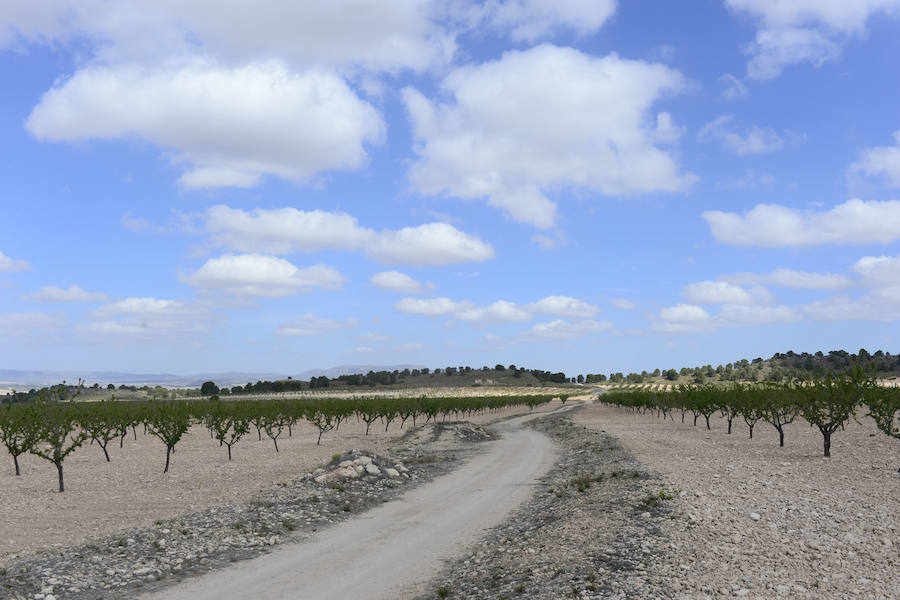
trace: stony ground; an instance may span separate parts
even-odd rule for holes
[[[256,430],[233,446],[233,461],[228,460],[226,448],[220,446],[203,427],[193,427],[176,447],[169,473],[164,474],[165,446],[155,437],[144,434],[141,427],[123,440],[123,448],[116,439],[109,444],[110,463],[106,463],[101,448],[86,443],[67,458],[64,465],[66,493],[58,494],[56,469],[51,463],[31,455],[20,456],[23,475],[14,476],[12,457],[0,451],[0,568],[25,559],[29,552],[82,544],[87,541],[218,505],[246,503],[256,494],[288,481],[327,462],[333,454],[352,448],[363,448],[378,454],[387,454],[398,436],[413,426],[408,420],[402,431],[399,423],[393,422],[385,433],[384,424],[374,423],[369,434],[365,436],[365,425],[351,419],[341,424],[339,431],[325,432],[320,446],[316,444],[317,430],[303,420],[294,426],[292,438],[285,433],[278,439],[279,453],[264,432],[259,442]],[[521,408],[471,417],[471,422],[484,423],[500,417],[529,411]],[[559,406],[559,401],[535,410],[550,410]]]
[[[296,541],[323,527],[350,517],[370,507],[388,500],[450,469],[477,450],[476,443],[494,438],[490,431],[469,423],[439,423],[418,427],[397,440],[390,456],[355,449],[334,457],[326,466],[256,494],[249,502],[215,506],[199,511],[60,550],[46,550],[0,570],[0,598],[59,600],[90,600],[132,598],[144,591],[260,554],[286,541]]]
[[[502,526],[490,531],[468,554],[434,579],[428,598],[503,599],[618,598],[687,600],[719,598],[900,599],[900,455],[897,442],[879,433],[863,416],[835,436],[832,459],[821,458],[821,435],[804,423],[789,426],[786,448],[779,448],[776,431],[765,423],[757,424],[753,441],[746,426],[735,424],[733,435],[727,435],[724,420],[713,418],[710,430],[667,420],[591,403],[571,415],[544,418],[533,425],[560,444],[563,458],[537,489],[535,497]]]
[[[573,423],[567,415],[538,420],[533,426],[548,435],[561,446],[561,460],[536,489],[535,497],[503,525],[490,531],[469,553],[433,580],[433,592],[421,598],[445,597],[469,599],[525,598],[543,600],[565,598],[672,598],[672,578],[679,575],[660,571],[658,565],[672,552],[664,528],[678,514],[673,509],[675,491],[667,488],[664,479],[649,471],[611,436]]]
[[[683,426],[677,413],[674,421],[593,404],[574,416],[575,422],[615,436],[629,452],[663,478],[666,487],[680,490],[671,508],[676,516],[664,529],[673,551],[666,559],[682,572],[670,588],[682,598],[853,598],[900,599],[900,443],[878,431],[871,420],[862,414],[834,436],[831,459],[823,458],[821,433],[804,422],[793,423],[786,428],[786,446],[780,449],[776,429],[764,422],[757,423],[752,441],[746,424],[737,421],[730,436],[724,418],[712,418],[711,429],[691,426],[690,414]]]

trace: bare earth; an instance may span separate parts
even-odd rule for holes
[[[289,439],[286,431],[278,441],[279,453],[275,452],[273,442],[264,436],[259,442],[255,430],[232,448],[234,461],[227,461],[227,450],[209,437],[205,428],[195,426],[176,447],[169,473],[164,475],[165,447],[157,438],[143,434],[139,426],[136,442],[130,432],[121,450],[117,439],[109,444],[112,463],[106,463],[100,448],[86,444],[67,458],[64,464],[66,493],[57,493],[56,470],[51,463],[30,455],[20,456],[23,476],[15,477],[11,457],[5,455],[0,463],[0,567],[9,564],[36,550],[67,546],[199,510],[212,505],[246,502],[258,491],[292,479],[327,462],[334,453],[360,447],[383,455],[400,434],[399,423],[392,423],[388,432],[376,421],[368,436],[364,436],[365,427],[352,420],[341,425],[339,432],[326,432],[320,446],[316,445],[317,430],[305,422],[298,423]],[[529,411],[524,407],[466,419],[473,422],[484,423],[502,417]],[[534,411],[539,412],[559,408],[557,401]]]
[[[879,432],[870,419],[862,415],[833,436],[832,459],[823,459],[821,434],[801,420],[786,428],[786,447],[779,449],[776,429],[764,422],[759,422],[750,441],[746,424],[736,421],[731,436],[723,419],[712,418],[712,430],[707,432],[702,416],[695,428],[689,413],[683,426],[677,413],[674,422],[611,407],[590,405],[573,416],[574,422],[611,433],[651,470],[661,474],[673,496],[677,519],[666,519],[660,525],[669,540],[665,563],[653,568],[659,573],[668,573],[673,598],[741,597],[756,598],[900,598],[900,442]]]
[[[262,600],[292,597],[299,592],[305,597],[320,600],[375,600],[408,597],[418,593],[443,560],[456,556],[479,537],[483,529],[497,524],[531,494],[537,479],[551,467],[554,457],[553,445],[547,437],[532,430],[521,430],[521,422],[535,416],[527,415],[498,426],[504,437],[492,443],[486,453],[477,455],[459,469],[357,518],[320,532],[310,539],[282,547],[271,554],[224,569],[145,597],[149,600],[216,599],[227,597],[252,597]]]

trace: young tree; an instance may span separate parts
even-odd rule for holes
[[[37,441],[37,421],[31,411],[13,404],[7,404],[0,408],[0,440],[13,457],[16,477],[21,474],[18,458],[21,455],[31,451]]]
[[[122,428],[119,418],[119,407],[113,395],[110,401],[102,401],[98,403],[84,406],[80,412],[80,427],[86,433],[87,437],[100,446],[107,462],[111,461],[107,450],[108,442],[119,436]]]
[[[829,373],[823,376],[815,378],[811,383],[797,387],[800,397],[800,414],[810,425],[818,428],[823,437],[824,457],[831,457],[831,436],[839,429],[843,429],[846,422],[853,416],[860,401],[861,389],[857,381],[848,376],[837,376]]]
[[[232,447],[245,435],[250,432],[250,419],[246,404],[234,402],[235,403],[214,403],[209,408],[210,416],[205,423],[210,427],[216,439],[223,445],[227,447],[229,461],[232,461]]]
[[[796,389],[791,385],[778,387],[768,387],[760,392],[766,397],[759,407],[763,419],[772,425],[779,433],[779,446],[784,447],[784,427],[794,421],[799,414],[800,406],[798,402]]]
[[[145,424],[149,433],[158,438],[166,445],[166,461],[163,473],[168,473],[171,454],[177,444],[190,427],[192,419],[190,408],[184,401],[168,401],[166,402],[155,402],[149,406],[145,419]]]
[[[82,386],[80,379],[74,392],[64,383],[42,392],[40,399],[29,407],[34,413],[31,418],[36,421],[36,444],[30,449],[31,453],[54,464],[58,472],[59,493],[64,492],[63,461],[86,440],[87,434],[78,428],[78,415],[71,401],[80,394]]]
[[[869,410],[867,415],[874,419],[879,429],[886,434],[900,440],[900,396],[897,389],[880,386],[872,386],[866,390],[865,400]]]

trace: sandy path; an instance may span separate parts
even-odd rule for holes
[[[274,553],[214,572],[155,594],[145,595],[143,600],[214,599],[230,597],[252,597],[259,600],[296,598],[373,600],[406,597],[419,593],[445,560],[456,556],[479,538],[483,530],[501,523],[507,515],[530,496],[535,481],[551,468],[556,451],[547,436],[521,427],[524,422],[541,415],[527,415],[509,420],[495,427],[504,434],[488,451],[475,457],[459,469],[372,511],[322,532],[305,541],[284,547]]]

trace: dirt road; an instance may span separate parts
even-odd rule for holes
[[[506,516],[532,494],[534,484],[553,464],[555,450],[549,439],[540,433],[522,427],[523,423],[539,415],[528,415],[509,420],[497,426],[503,437],[457,470],[361,516],[328,529],[304,541],[284,546],[273,553],[214,572],[156,593],[143,596],[143,600],[221,600],[225,598],[253,598],[259,600],[294,599],[324,600],[335,599],[377,600],[410,597],[423,590],[443,561],[457,556],[478,539],[484,530],[502,522]]]

